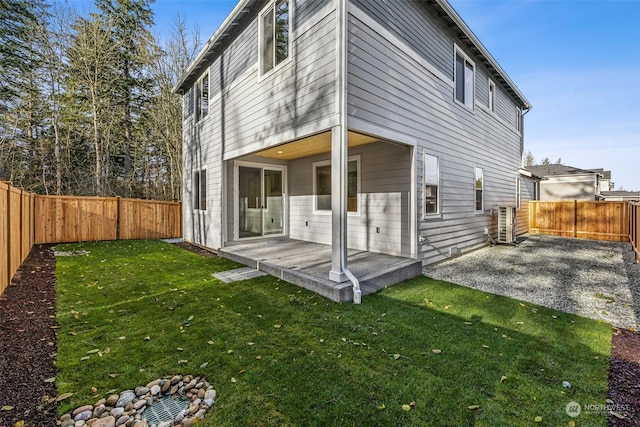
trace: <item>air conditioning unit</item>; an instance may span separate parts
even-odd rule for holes
[[[515,207],[509,206],[502,206],[498,208],[498,237],[497,242],[504,244],[513,244],[516,240],[516,211]]]

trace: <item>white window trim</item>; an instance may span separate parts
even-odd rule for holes
[[[316,192],[317,188],[316,171],[316,167],[331,165],[331,160],[313,162],[312,167],[312,179],[313,215],[332,215],[332,210],[321,210],[317,209],[317,196]],[[348,211],[348,216],[360,216],[362,211],[361,206],[361,177],[362,173],[361,168],[361,155],[348,156],[348,162],[356,161],[357,165],[357,189],[356,193],[357,199],[357,212]]]
[[[522,180],[520,176],[516,176],[516,209],[520,209],[521,207],[522,187]]]
[[[209,175],[206,166],[199,168],[193,168],[191,178],[192,192],[192,196],[191,205],[193,212],[200,213],[206,213],[207,209],[208,199],[208,194],[207,194],[209,186],[207,180]],[[206,178],[205,183],[205,209],[195,208],[195,196],[197,191],[198,203],[198,207],[200,204],[201,196],[200,192],[201,188],[200,180],[201,178],[201,174],[204,170]],[[194,176],[197,172],[198,176],[198,185],[196,189],[195,187]]]
[[[516,131],[520,133],[522,130],[522,122],[523,118],[522,115],[522,111],[520,107],[518,106],[515,107],[516,115]]]
[[[487,107],[490,112],[495,114],[496,112],[496,85],[489,77],[488,79],[488,102]]]
[[[426,191],[426,184],[427,186],[426,177],[426,160],[427,156],[435,157],[437,160],[437,184],[438,190],[436,200],[437,207],[437,211],[433,213],[426,213],[426,207],[425,196],[423,196],[423,204],[422,215],[424,219],[441,218],[441,206],[440,202],[441,198],[441,181],[440,172],[441,168],[440,161],[440,156],[433,154],[425,152],[423,155],[423,181],[422,186],[423,192]]]
[[[208,68],[196,82],[194,89],[194,97],[193,101],[194,105],[194,112],[196,123],[202,123],[209,114],[211,106],[210,107],[211,99],[211,86],[210,73]],[[207,113],[203,116],[201,107],[203,86],[202,84],[205,76],[207,77],[208,89],[207,109]]]
[[[476,65],[474,61],[454,42],[453,59],[453,75],[454,73],[453,98],[455,103],[462,106],[470,111],[474,111],[475,107],[476,93]],[[473,69],[473,79],[472,84],[473,88],[472,93],[473,99],[470,107],[464,102],[460,102],[457,98],[457,83],[458,79],[457,72],[457,66],[456,62],[458,53],[464,60],[472,65]]]
[[[279,64],[275,65],[269,70],[263,73],[262,74],[263,64],[262,48],[263,44],[263,33],[262,29],[264,16],[272,7],[275,12],[275,3],[279,0],[270,0],[266,6],[262,9],[258,15],[258,69],[259,81],[260,81],[271,75],[288,64],[292,61],[293,53],[292,47],[293,33],[292,28],[294,9],[293,0],[289,0],[288,4],[289,10],[289,22],[288,57]]]
[[[475,164],[473,170],[473,200],[474,212],[478,214],[484,213],[484,209],[485,205],[484,201],[485,191],[485,169],[482,167]],[[476,209],[476,169],[480,169],[482,172],[482,199],[481,201],[482,205],[480,210]]]

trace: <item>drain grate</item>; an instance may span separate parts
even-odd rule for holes
[[[162,399],[145,409],[142,414],[142,419],[146,419],[149,425],[156,425],[162,422],[173,421],[181,411],[186,410],[189,406],[190,402],[188,398],[174,398],[169,397]]]

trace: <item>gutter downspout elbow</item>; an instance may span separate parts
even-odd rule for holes
[[[344,268],[344,272],[348,279],[352,282],[353,286],[353,303],[356,304],[361,304],[361,297],[362,295],[359,281],[348,268]]]

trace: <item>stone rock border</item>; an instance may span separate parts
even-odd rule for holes
[[[217,391],[202,377],[187,375],[174,375],[174,376],[157,379],[144,386],[139,386],[132,390],[126,390],[99,400],[94,404],[79,407],[59,418],[57,425],[63,427],[117,427],[121,426],[128,427],[189,427],[203,419],[208,409],[212,407],[217,397]],[[188,408],[180,412],[173,421],[168,421],[157,424],[149,425],[147,421],[142,419],[142,413],[150,406],[166,397],[186,397],[190,399],[190,404]]]

